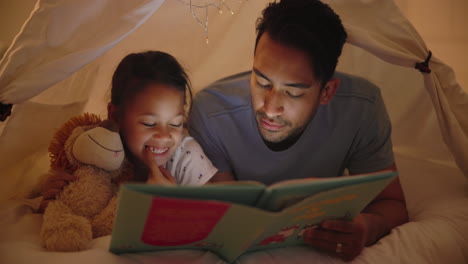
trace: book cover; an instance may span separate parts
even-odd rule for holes
[[[397,176],[397,172],[384,172],[372,174],[321,179],[301,179],[282,182],[268,187],[254,182],[234,182],[230,184],[212,184],[201,186],[161,186],[141,184],[125,184],[121,187],[116,217],[111,240],[110,251],[118,254],[123,253],[175,249],[189,249],[210,250],[228,262],[233,262],[244,252],[303,244],[302,235],[305,229],[316,227],[321,221],[329,219],[351,219],[356,215]]]

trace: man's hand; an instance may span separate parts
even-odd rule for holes
[[[396,178],[372,201],[366,207],[353,221],[323,221],[321,229],[309,230],[305,233],[304,238],[305,242],[317,248],[348,261],[353,259],[360,254],[364,246],[369,246],[374,244],[381,238],[389,233],[395,227],[403,224],[408,221],[408,214],[404,195],[398,178]],[[393,164],[385,170],[395,171],[397,165]]]
[[[304,234],[304,241],[311,246],[329,254],[340,258],[346,261],[352,260],[360,254],[364,247],[367,239],[368,229],[365,219],[361,213],[353,221],[337,220],[330,220],[322,222],[320,228],[309,228]]]
[[[152,155],[151,151],[148,147],[145,151],[145,163],[147,167],[148,165],[149,170],[149,174],[146,183],[150,184],[169,185],[173,185],[177,184],[174,178],[168,170],[167,170],[162,166],[158,166]]]
[[[63,189],[66,186],[71,182],[76,181],[77,177],[66,172],[61,170],[52,170],[49,176],[45,182],[42,188],[42,193],[43,199],[41,203],[39,208],[39,212],[43,213],[45,210],[49,202],[55,199],[57,196]]]

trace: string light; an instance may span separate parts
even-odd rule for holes
[[[242,3],[242,0],[184,0],[178,0],[182,3],[188,6],[192,16],[200,26],[204,29],[205,33],[205,41],[207,45],[209,42],[208,34],[209,32],[209,7],[217,9],[220,14],[222,14],[226,11],[233,15],[234,11],[227,2],[237,2]],[[199,18],[196,13],[196,10],[201,10],[204,14],[202,19]]]

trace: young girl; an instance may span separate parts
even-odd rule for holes
[[[204,184],[218,171],[206,157],[198,143],[185,133],[184,126],[188,105],[192,95],[188,78],[184,70],[174,57],[166,53],[155,51],[149,51],[142,53],[130,54],[121,61],[114,74],[112,80],[111,101],[108,106],[108,118],[114,121],[119,125],[121,138],[126,148],[126,153],[130,162],[135,166],[135,180],[158,184]]]
[[[153,184],[188,184],[203,185],[218,171],[203,152],[199,144],[185,132],[184,125],[192,95],[188,77],[184,70],[174,57],[166,53],[157,51],[148,51],[146,52],[129,54],[120,63],[113,74],[111,94],[111,100],[108,106],[108,119],[114,121],[120,128],[119,132],[126,150],[126,155],[129,161],[133,166],[134,172],[132,180],[145,182]],[[73,176],[65,172],[59,172],[49,177],[43,188],[43,202],[40,209],[45,208],[49,200],[54,199],[67,183],[74,180]]]

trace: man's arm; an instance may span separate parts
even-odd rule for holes
[[[231,172],[217,172],[209,181],[209,183],[223,182],[228,181],[236,181],[235,177],[234,176]]]
[[[367,237],[365,245],[368,246],[373,244],[381,238],[389,233],[393,228],[402,224],[408,221],[408,214],[404,194],[398,177],[396,178],[365,208],[361,214],[368,227]],[[396,165],[393,164],[385,170],[389,170],[396,171]]]

